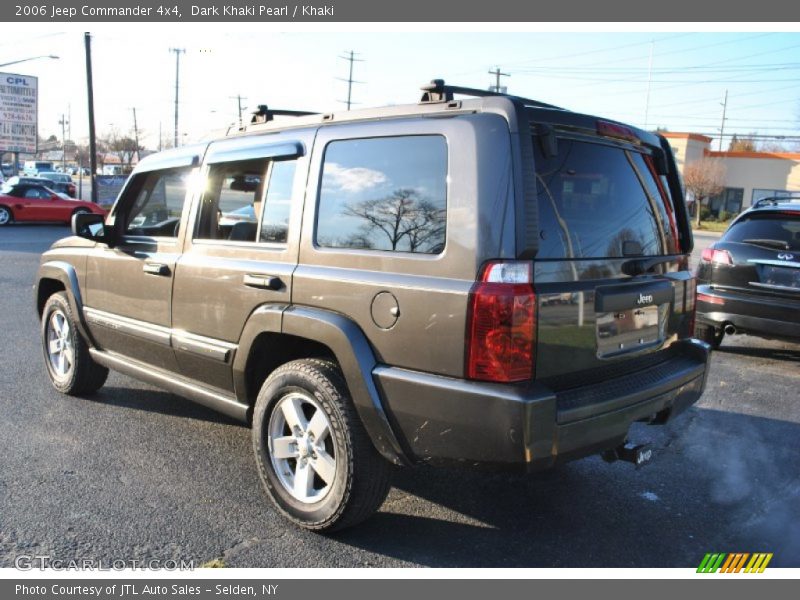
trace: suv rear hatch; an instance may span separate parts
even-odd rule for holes
[[[705,251],[699,272],[699,278],[707,281],[716,288],[754,296],[783,297],[790,300],[800,300],[800,210],[763,210],[745,214],[733,224],[718,242]]]
[[[538,304],[535,378],[558,393],[558,421],[566,422],[587,416],[587,403],[605,404],[609,410],[617,407],[612,400],[657,378],[665,368],[681,368],[682,356],[675,342],[693,335],[695,284],[688,267],[687,253],[691,248],[691,236],[672,154],[663,139],[622,125],[580,115],[531,108],[539,236],[533,279]]]

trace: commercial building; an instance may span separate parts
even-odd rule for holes
[[[800,192],[800,153],[784,152],[736,152],[711,150],[712,138],[693,133],[666,132],[662,134],[669,140],[681,173],[690,164],[706,157],[719,159],[725,167],[725,188],[722,193],[708,200],[708,205],[713,216],[718,216],[720,212],[737,213],[750,206],[756,201],[764,197],[784,195],[793,192]]]

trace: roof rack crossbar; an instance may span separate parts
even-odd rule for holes
[[[791,203],[800,202],[800,192],[789,192],[789,195],[783,196],[772,196],[759,199],[753,205],[754,208],[762,207],[767,205],[776,206],[783,203]]]
[[[522,97],[503,93],[495,91],[458,86],[446,85],[443,79],[434,79],[428,84],[421,87],[423,94],[419,103],[426,103],[449,102],[453,100],[455,94],[477,97],[506,97],[514,100],[518,100],[529,106],[548,108],[561,109],[561,107]]]
[[[277,109],[270,109],[267,105],[264,104],[258,105],[258,109],[252,113],[250,124],[257,124],[266,123],[272,121],[275,116],[286,116],[299,117],[320,114],[315,112],[289,110]]]

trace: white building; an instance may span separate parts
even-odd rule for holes
[[[725,167],[725,189],[720,195],[710,199],[709,208],[715,217],[723,210],[729,213],[737,213],[748,207],[761,198],[795,192],[800,192],[800,153],[780,152],[745,152],[711,151],[712,138],[693,133],[663,132],[672,147],[678,166],[682,173],[687,165],[706,157],[719,159]]]

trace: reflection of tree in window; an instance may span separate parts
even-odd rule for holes
[[[384,249],[399,251],[435,253],[441,252],[445,226],[445,210],[438,208],[428,199],[421,196],[415,189],[397,189],[387,196],[380,198],[366,200],[345,207],[341,214],[363,221],[358,229],[337,245],[353,248]]]

